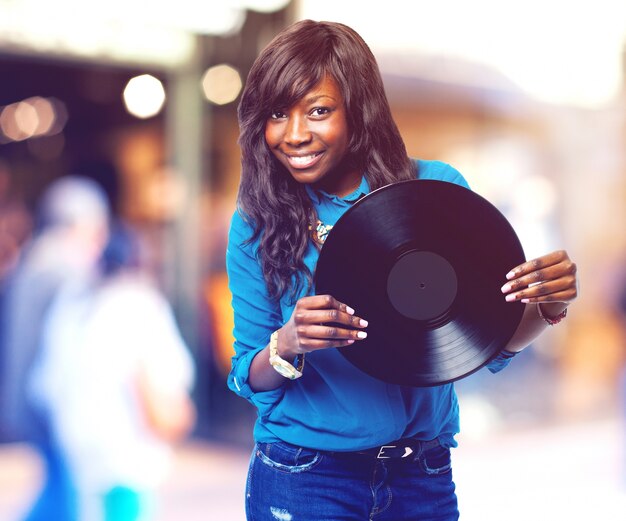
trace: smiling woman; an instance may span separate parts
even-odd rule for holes
[[[456,521],[459,517],[449,454],[459,430],[458,402],[452,384],[423,387],[411,387],[385,383],[352,366],[335,348],[359,343],[368,336],[368,322],[382,317],[360,317],[360,311],[328,294],[316,294],[311,280],[327,233],[355,202],[373,190],[402,180],[426,179],[443,181],[469,188],[461,174],[445,162],[410,159],[391,114],[374,55],[357,33],[340,23],[303,21],[285,29],[263,50],[251,69],[239,106],[242,169],[237,212],[233,214],[226,257],[234,316],[235,354],[228,380],[230,389],[253,404],[259,412],[254,431],[256,445],[250,463],[246,497],[248,519],[271,521],[278,519],[352,520],[373,519],[396,521]],[[562,250],[493,274],[502,277],[502,301],[523,304],[523,318],[510,343],[488,363],[492,373],[500,370],[542,331],[565,315],[564,310],[577,296],[576,266]],[[376,341],[376,357],[390,356],[386,344]],[[358,284],[371,284],[362,274]],[[431,221],[422,224],[437,232]],[[356,264],[370,259],[353,259]]]
[[[254,238],[259,237],[259,257],[270,293],[277,297],[289,290],[292,297],[311,282],[311,272],[303,260],[309,241],[309,226],[317,226],[317,216],[305,187],[324,180],[318,188],[324,188],[337,195],[345,195],[345,191],[357,187],[363,172],[372,190],[395,181],[413,179],[415,172],[391,113],[376,60],[367,45],[356,32],[345,25],[304,21],[289,27],[275,38],[259,57],[250,71],[239,106],[240,142],[242,153],[242,175],[237,203],[254,227]],[[319,160],[298,157],[324,152]],[[344,180],[337,179],[339,171],[347,173]],[[303,163],[311,172],[301,168]]]
[[[360,183],[361,175],[355,167],[344,166],[349,142],[349,133],[343,97],[335,79],[326,75],[323,80],[304,97],[289,108],[273,112],[267,122],[265,133],[266,142],[276,158],[299,183],[311,184],[330,193],[343,197],[354,191]]]

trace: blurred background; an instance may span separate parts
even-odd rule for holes
[[[564,247],[579,267],[580,296],[564,322],[553,328],[498,376],[483,370],[456,384],[461,402],[462,431],[456,451],[456,476],[463,519],[622,519],[626,503],[626,469],[623,374],[626,333],[626,3],[619,0],[476,0],[331,2],[327,0],[120,1],[96,2],[25,0],[0,0],[0,296],[37,228],[37,204],[50,183],[69,174],[94,178],[106,189],[114,214],[136,230],[142,245],[142,266],[168,301],[197,369],[192,396],[198,416],[192,434],[176,446],[173,470],[160,490],[156,519],[243,519],[243,491],[255,414],[250,405],[227,390],[225,384],[232,348],[232,319],[224,263],[225,245],[239,178],[236,108],[243,82],[256,55],[278,31],[299,18],[346,22],[364,37],[378,59],[392,109],[411,156],[449,162],[465,175],[473,189],[496,205],[516,228],[528,258]],[[20,520],[37,494],[42,474],[38,453],[0,424],[0,520]]]

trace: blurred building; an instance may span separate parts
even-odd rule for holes
[[[0,266],[0,281],[19,257],[19,248],[27,239],[37,198],[52,180],[70,173],[93,177],[105,187],[117,214],[138,227],[148,250],[147,264],[174,306],[181,329],[196,358],[199,374],[195,397],[199,413],[198,435],[218,436],[225,419],[246,422],[248,406],[225,389],[225,369],[230,357],[229,298],[225,284],[223,255],[228,223],[234,207],[239,170],[237,145],[236,102],[247,71],[261,46],[288,22],[291,13],[288,0],[255,0],[202,5],[191,3],[140,2],[93,5],[88,9],[76,2],[50,3],[34,0],[0,4]],[[22,222],[15,217],[18,207],[22,212]]]

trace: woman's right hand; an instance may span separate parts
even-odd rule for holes
[[[368,325],[367,321],[355,315],[355,311],[345,304],[338,301],[330,295],[317,295],[300,298],[297,302],[290,319],[280,330],[278,337],[278,354],[285,359],[293,359],[297,355],[320,349],[345,346],[367,337],[367,333],[363,329]]]

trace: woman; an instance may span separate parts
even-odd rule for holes
[[[461,174],[445,163],[410,159],[392,117],[375,59],[366,44],[353,30],[341,24],[306,20],[294,24],[276,37],[261,53],[251,69],[239,108],[242,171],[237,210],[233,217],[226,256],[235,314],[235,353],[228,382],[231,389],[257,406],[258,417],[254,430],[256,445],[249,470],[246,505],[248,519],[338,520],[342,519],[451,520],[459,518],[450,465],[450,448],[456,446],[454,436],[459,430],[457,399],[451,384],[425,389],[390,385],[369,377],[348,363],[335,348],[359,342],[367,336],[367,318],[330,295],[314,295],[311,278],[323,239],[341,215],[364,194],[390,183],[417,178],[451,182],[468,187]],[[577,297],[576,267],[562,250],[519,265],[503,276],[503,299],[526,303],[523,320],[507,347],[488,367],[495,373],[546,328],[564,317],[568,304]]]

